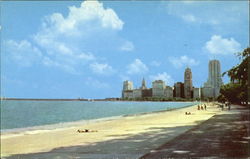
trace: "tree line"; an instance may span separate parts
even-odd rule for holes
[[[232,103],[239,104],[247,105],[248,102],[250,98],[250,89],[249,82],[248,82],[250,78],[250,62],[250,47],[247,48],[243,50],[245,51],[235,54],[239,58],[240,62],[238,65],[234,66],[229,70],[225,72],[221,75],[225,75],[229,76],[230,80],[230,82],[221,86],[220,92],[220,96],[216,99],[220,102],[223,102],[228,101]]]

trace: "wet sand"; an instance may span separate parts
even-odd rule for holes
[[[214,105],[210,104],[207,108],[207,110],[199,111],[197,109],[197,105],[189,107],[168,111],[124,117],[111,120],[86,123],[87,122],[73,126],[51,130],[37,130],[16,134],[7,134],[1,135],[1,157],[8,157],[6,156],[16,157],[20,154],[28,154],[20,158],[33,158],[32,155],[47,155],[41,158],[52,158],[57,156],[64,155],[64,158],[69,158],[80,154],[87,158],[98,158],[107,155],[109,159],[111,154],[117,158],[123,158],[120,156],[133,156],[133,158],[137,158],[160,146],[166,142],[183,133],[189,130],[198,124],[209,119],[216,114],[221,113],[221,110]],[[98,132],[80,133],[76,132],[78,129],[85,130],[83,129],[96,130]],[[191,115],[185,115],[185,112],[191,112]],[[57,153],[58,151],[64,153]]]

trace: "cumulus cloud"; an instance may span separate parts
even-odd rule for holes
[[[103,7],[103,4],[97,1],[83,1],[80,7],[70,6],[69,9],[68,15],[65,16],[60,13],[54,13],[44,18],[41,29],[32,37],[38,45],[46,52],[49,57],[50,61],[53,61],[53,65],[64,68],[60,66],[69,66],[65,69],[69,70],[69,68],[75,68],[80,65],[86,64],[96,59],[93,53],[90,53],[89,50],[94,49],[89,47],[92,46],[96,48],[93,44],[96,40],[103,39],[102,36],[107,36],[106,34],[111,34],[117,31],[122,29],[124,23],[117,15],[113,9]],[[49,61],[46,58],[45,61]]]
[[[170,63],[172,63],[173,66],[177,68],[180,68],[184,66],[194,66],[199,64],[199,61],[196,61],[196,60],[185,55],[184,56],[176,57],[169,57],[168,59]]]
[[[116,30],[121,30],[123,27],[124,21],[120,20],[115,11],[109,8],[105,9],[103,6],[103,4],[99,2],[94,0],[94,1],[87,0],[83,2],[82,2],[80,7],[70,6],[69,8],[69,12],[67,17],[65,17],[60,13],[55,13],[47,17],[46,18],[43,24],[43,27],[51,29],[55,31],[57,31],[57,33],[63,33],[69,35],[76,35],[80,33],[84,29],[89,29],[86,27],[92,27],[89,25],[96,26],[96,27],[91,29],[104,28],[108,28]]]
[[[165,72],[161,73],[159,73],[155,75],[150,75],[149,77],[152,81],[157,80],[161,80],[165,81],[166,85],[172,85],[174,81],[170,75]]]
[[[135,59],[132,63],[127,66],[127,70],[128,68],[127,73],[130,74],[140,74],[144,73],[148,71],[148,67],[139,59]]]
[[[132,42],[128,41],[127,41],[125,42],[124,42],[120,49],[123,51],[133,51],[134,50],[134,46]]]
[[[25,40],[20,41],[8,40],[4,42],[6,50],[7,56],[15,62],[21,66],[28,67],[37,62],[39,62],[42,57],[42,54],[40,50],[32,45],[29,41]]]
[[[69,73],[76,74],[80,74],[80,72],[76,70],[73,66],[65,63],[60,63],[56,61],[52,60],[48,57],[44,57],[42,60],[42,64],[45,66],[50,67],[57,67]]]
[[[240,43],[238,42],[233,38],[223,38],[219,35],[213,35],[210,40],[206,42],[205,47],[205,48],[209,53],[214,54],[221,54],[223,55],[232,54],[240,51],[241,47]]]
[[[31,56],[42,56],[40,59],[40,63],[48,67],[57,67],[67,72],[76,73],[82,72],[82,68],[91,63],[93,64],[91,68],[95,70],[96,73],[101,73],[108,70],[108,71],[112,70],[112,67],[105,64],[101,65],[97,65],[98,60],[103,58],[95,55],[97,49],[101,50],[105,49],[109,46],[115,50],[120,47],[123,42],[123,51],[132,51],[134,47],[132,43],[118,36],[117,32],[123,29],[124,22],[120,19],[114,10],[110,8],[105,8],[101,2],[95,1],[88,1],[88,0],[81,3],[80,7],[70,6],[67,13],[64,15],[60,13],[54,13],[43,18],[40,28],[35,34],[31,35],[31,41],[25,40],[21,41],[20,43],[13,40],[9,41],[8,45],[14,45],[11,47],[17,50],[10,50],[13,52],[13,58],[18,59],[23,61],[23,65],[30,66],[34,58],[31,59]],[[16,47],[21,44],[23,48]],[[29,58],[24,57],[29,55]],[[35,52],[32,54],[29,52]]]
[[[114,73],[115,71],[111,66],[105,63],[104,64],[95,62],[95,63],[90,64],[90,67],[93,72],[97,74],[108,75]]]

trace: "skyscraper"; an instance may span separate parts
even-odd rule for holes
[[[124,91],[129,90],[133,90],[133,82],[131,81],[125,80],[127,81],[124,81],[123,85],[123,89]]]
[[[162,80],[156,80],[152,82],[152,96],[155,97],[164,97],[164,91],[166,86],[164,81]]]
[[[147,89],[145,79],[143,77],[142,84],[141,88],[142,90]]]
[[[188,66],[185,70],[184,77],[184,94],[185,98],[191,98],[192,96],[192,87],[193,89],[192,80],[192,73],[190,68]]]
[[[128,81],[124,81],[123,83],[122,98],[133,98],[133,82],[126,80]]]
[[[178,98],[184,98],[184,84],[182,82],[178,82],[174,84],[174,96]]]
[[[204,91],[203,93],[205,97],[213,97],[215,98],[219,96],[219,94],[220,88],[223,83],[222,84],[221,71],[220,62],[217,60],[210,60],[209,63],[209,70],[208,79],[206,83],[204,83]]]

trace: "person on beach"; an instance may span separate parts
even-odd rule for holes
[[[185,112],[186,115],[191,115],[191,112]]]
[[[82,133],[95,132],[99,132],[96,130],[92,130],[86,129],[82,130],[78,129],[77,131],[78,133]]]
[[[198,110],[200,110],[200,105],[198,105]]]
[[[206,104],[204,104],[204,108],[206,111]]]
[[[201,110],[203,110],[203,106],[201,106]]]
[[[228,110],[232,109],[231,108],[230,102],[228,105]]]

